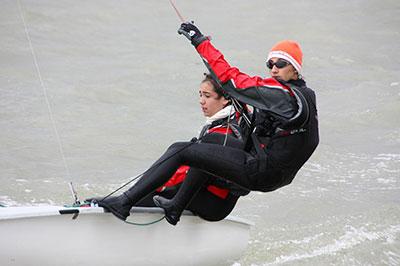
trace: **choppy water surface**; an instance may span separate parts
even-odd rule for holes
[[[0,202],[10,205],[61,204],[72,201],[67,183],[72,180],[81,198],[108,193],[144,170],[174,141],[189,139],[197,133],[203,121],[197,103],[197,87],[205,69],[196,53],[184,38],[176,34],[179,22],[168,1],[50,1],[2,0],[0,7]],[[299,40],[304,50],[304,75],[310,86],[317,91],[322,143],[291,185],[271,193],[253,193],[241,200],[233,214],[255,221],[248,248],[243,256],[235,265],[400,265],[400,65],[400,3],[396,1],[264,1],[177,1],[177,5],[185,16],[193,19],[205,33],[212,35],[214,44],[223,51],[229,61],[248,73],[265,76],[264,60],[268,49],[277,41],[285,38]],[[33,55],[35,55],[43,83],[39,78]],[[26,32],[31,40],[31,50]]]

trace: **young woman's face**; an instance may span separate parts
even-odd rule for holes
[[[291,64],[287,64],[287,65],[281,68],[278,68],[275,64],[278,60],[282,60],[284,59],[272,58],[269,60],[274,64],[272,68],[270,69],[270,73],[271,77],[276,78],[274,79],[279,79],[284,81],[295,80],[297,79],[298,75],[295,69]]]
[[[208,81],[200,83],[199,96],[200,96],[199,100],[204,116],[209,117],[213,116],[216,113],[222,109],[227,105],[228,101],[224,97],[220,97],[214,90],[213,85],[209,82]]]

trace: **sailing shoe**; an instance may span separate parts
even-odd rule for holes
[[[173,203],[173,201],[157,195],[153,197],[153,200],[156,206],[161,208],[164,209],[166,219],[170,224],[175,226],[179,221],[183,210],[182,210],[177,206]]]
[[[86,199],[86,201],[90,202],[94,202],[98,204],[98,206],[102,207],[109,211],[118,218],[124,221],[126,220],[126,219],[130,214],[130,210],[132,206],[133,205],[129,204],[130,200],[128,198],[125,194],[121,194],[120,196],[116,196],[103,198],[96,198]]]

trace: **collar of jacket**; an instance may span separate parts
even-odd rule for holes
[[[210,125],[215,121],[225,118],[235,113],[235,110],[232,105],[229,105],[219,111],[215,114],[213,116],[209,117],[206,118],[206,125]]]

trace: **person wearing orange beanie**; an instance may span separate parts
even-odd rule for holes
[[[290,40],[284,40],[275,44],[271,49],[268,55],[267,61],[268,61],[273,58],[277,58],[285,60],[291,64],[296,70],[299,74],[301,71],[303,54],[299,44],[297,42]]]
[[[141,179],[129,189],[119,196],[104,200],[98,204],[105,207],[120,219],[125,220],[132,206],[159,186],[167,181],[181,164],[230,181],[241,187],[249,190],[266,192],[275,190],[291,183],[299,170],[311,156],[319,143],[318,123],[315,92],[308,87],[300,74],[302,66],[302,52],[300,46],[294,41],[285,40],[274,45],[266,59],[266,63],[272,78],[251,76],[230,65],[223,56],[200,31],[192,22],[181,23],[178,33],[189,39],[203,60],[213,77],[231,99],[240,118],[245,140],[244,148],[237,148],[200,142],[178,142],[171,145],[167,150],[146,173],[146,178]],[[167,221],[171,224],[176,225],[184,209],[191,201],[200,187],[206,185],[207,179],[200,176],[186,177],[179,190],[171,200],[157,195],[153,199],[155,204],[164,209]],[[252,106],[253,112],[249,112],[247,106]]]

